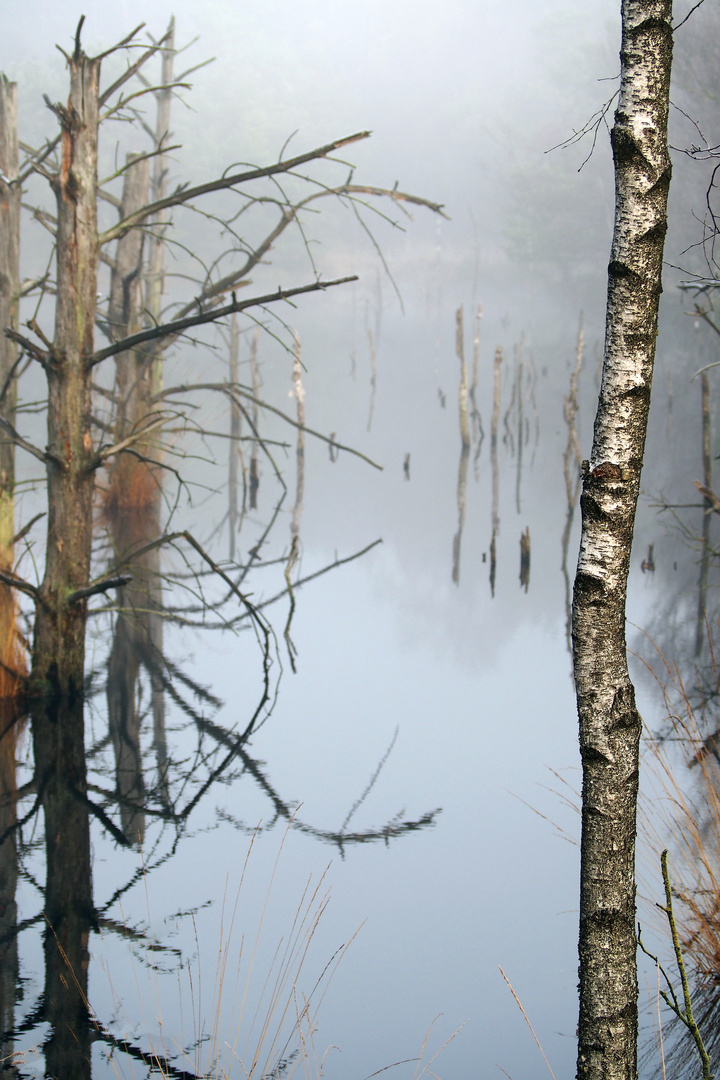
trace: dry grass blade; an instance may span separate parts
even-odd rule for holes
[[[720,717],[718,713],[720,681],[713,644],[713,634],[708,627],[710,661],[704,668],[696,665],[690,682],[656,649],[656,666],[645,661],[660,690],[665,722],[660,734],[644,731],[646,762],[640,822],[650,867],[644,872],[646,896],[655,896],[656,864],[658,855],[671,841],[674,866],[672,896],[676,913],[678,944],[684,954],[698,1025],[704,1031],[710,1055],[716,1058],[720,1047],[720,1002],[718,973],[720,969]],[[694,1046],[672,1020],[667,1030],[675,1037],[667,1050],[661,1035],[658,1071],[680,1071],[689,1066]],[[656,929],[665,939],[668,928],[657,919]],[[666,909],[657,904],[655,912]]]
[[[250,858],[259,833],[251,838],[236,890],[227,882],[217,922],[217,941],[210,953],[207,947],[207,927],[191,912],[195,938],[196,959],[177,971],[177,1004],[169,1000],[167,979],[157,978],[158,967],[150,951],[145,992],[138,977],[137,954],[132,967],[138,1001],[131,1009],[142,1017],[143,1047],[141,1058],[164,1076],[200,1077],[207,1080],[288,1080],[297,1073],[307,1080],[324,1078],[328,1048],[318,1048],[318,1014],[338,966],[359,930],[340,945],[310,981],[305,978],[318,928],[329,901],[328,866],[317,880],[306,879],[299,902],[290,909],[287,927],[273,949],[268,947],[269,925],[277,925],[278,909],[286,909],[287,886],[281,886],[278,875],[283,850],[290,831],[289,824],[259,896],[257,876]],[[460,1027],[436,1049],[429,1050],[432,1022],[417,1057],[394,1062],[371,1076],[414,1062],[413,1080],[429,1077],[439,1080],[434,1066],[439,1054],[458,1034]],[[130,1044],[108,1032],[110,1066],[115,1077],[133,1076],[133,1058],[123,1051]],[[214,955],[211,995],[203,991],[209,982],[203,956]],[[188,1041],[182,1030],[189,996],[192,1033]],[[128,1006],[113,989],[114,1013],[125,1012]],[[251,914],[253,892],[257,897],[255,918]],[[128,1031],[138,1027],[132,1019],[125,1024]]]
[[[499,965],[498,969],[509,988],[511,993],[523,1016],[529,1028],[546,1064],[552,1078],[556,1080],[555,1076],[539,1040],[524,1008],[509,979],[504,971]]]
[[[278,866],[289,830],[288,826],[268,877],[255,919],[250,914],[250,896],[259,883],[250,858],[258,833],[250,841],[233,902],[228,881],[219,914],[218,940],[211,952],[207,948],[207,934],[191,912],[197,958],[177,969],[177,1003],[168,992],[169,979],[158,977],[160,960],[151,946],[145,987],[138,978],[139,958],[135,952],[131,960],[137,1002],[122,1001],[111,983],[115,1015],[131,1012],[136,1015],[119,1022],[128,1031],[136,1031],[138,1015],[145,1034],[133,1053],[163,1075],[197,1076],[207,1079],[288,1080],[298,1069],[307,1077],[322,1077],[324,1067],[315,1050],[318,1012],[333,976],[355,935],[336,950],[304,993],[302,984],[313,941],[329,900],[327,867],[317,882],[307,879],[298,904],[290,912],[288,929],[268,953],[266,921],[280,917],[277,907],[284,908],[284,893],[277,883]],[[110,1066],[115,1077],[133,1076],[133,1055],[128,1056],[129,1041],[100,1027],[110,1048]],[[202,958],[215,953],[211,995],[203,992],[208,982]],[[189,995],[192,1030],[189,1041],[181,1028]],[[237,931],[242,912],[242,932]],[[121,978],[113,964],[113,975]]]
[[[460,1025],[439,1047],[428,1061],[424,1063],[424,1058],[431,1033],[439,1017],[433,1020],[424,1037],[420,1053],[417,1057],[396,1061],[367,1075],[363,1080],[370,1080],[400,1066],[413,1063],[417,1064],[412,1080],[418,1080],[427,1074],[439,1080],[436,1073],[430,1068],[439,1055],[456,1037],[465,1025],[467,1021]]]

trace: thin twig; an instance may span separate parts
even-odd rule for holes
[[[684,1011],[678,1007],[677,1003],[673,1004],[665,992],[661,992],[664,999],[687,1028],[695,1041],[702,1064],[703,1080],[713,1080],[710,1060],[696,1021],[693,1014],[689,986],[680,942],[672,906],[672,892],[669,878],[668,865],[668,852],[666,848],[661,855],[661,866],[666,899],[666,907],[660,909],[666,912],[670,928],[677,965],[681,981],[685,1006]]]
[[[132,575],[127,574],[112,578],[107,578],[79,589],[68,596],[66,601],[67,605],[72,605],[80,600],[85,599],[93,595],[106,592],[116,588],[121,588],[128,584],[133,580]]]
[[[181,188],[171,195],[148,205],[130,215],[118,224],[99,236],[98,241],[100,247],[110,241],[118,238],[130,229],[162,210],[184,203],[208,193],[229,188],[249,181],[291,171],[300,165],[326,157],[342,147],[370,136],[370,132],[364,131],[340,139],[294,158],[271,165],[228,176],[190,188]]]
[[[259,297],[254,297],[244,301],[235,301],[223,307],[150,328],[127,337],[97,352],[88,359],[88,366],[93,366],[114,355],[132,349],[148,341],[180,333],[187,329],[208,323],[215,322],[227,316],[254,306],[261,306],[310,292],[325,290],[336,285],[357,281],[357,275],[352,275],[331,281],[320,281],[286,290],[279,289],[274,293]]]

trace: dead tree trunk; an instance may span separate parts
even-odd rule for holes
[[[17,691],[24,658],[19,646],[15,625],[16,605],[11,589],[6,585],[0,585],[0,834],[5,838],[0,844],[0,1061],[10,1062],[14,1043],[3,1035],[13,1029],[18,969],[18,940],[16,892],[18,875],[16,789],[16,755],[18,726]],[[6,327],[18,328],[20,222],[21,184],[14,182],[18,175],[17,85],[0,75],[0,416],[14,427],[17,389],[14,376],[17,348],[2,332]],[[11,572],[14,562],[14,485],[15,448],[12,440],[6,435],[0,438],[0,569]]]
[[[13,571],[14,564],[15,504],[15,445],[7,430],[14,430],[17,398],[16,361],[17,347],[3,332],[5,328],[18,329],[20,278],[19,258],[20,236],[21,185],[18,181],[17,87],[0,75],[0,198],[0,415],[5,431],[0,437],[0,571]],[[19,642],[16,625],[17,608],[14,596],[8,586],[0,584],[0,698],[11,698],[16,696],[26,675],[26,658]]]
[[[240,526],[238,508],[238,466],[241,453],[241,412],[237,400],[232,396],[230,404],[230,422],[228,492],[229,552],[229,558],[232,563],[235,559],[236,537]],[[231,317],[229,360],[229,380],[232,387],[239,383],[239,354],[240,336],[237,315]]]
[[[151,201],[158,202],[165,197],[167,190],[168,159],[163,150],[169,135],[174,59],[174,37],[175,23],[172,17],[164,39],[165,45],[162,51],[162,61],[160,89],[156,92],[157,106],[155,137],[155,154],[152,178]],[[169,222],[169,210],[161,209],[153,217],[149,243],[150,249],[146,285],[146,308],[152,324],[160,323],[164,282],[165,238]],[[158,357],[153,367],[156,379],[160,380],[162,368]],[[161,386],[159,381],[154,390],[159,393]]]
[[[254,440],[252,444],[249,473],[249,505],[252,510],[257,509],[257,496],[260,482],[258,458],[258,443],[257,436],[259,421],[259,413],[257,403],[260,393],[260,382],[257,355],[257,348],[259,333],[259,328],[253,336],[250,351],[250,365],[253,391],[252,420],[251,428],[254,434]]]
[[[54,105],[61,127],[62,158],[60,171],[52,180],[57,202],[57,291],[54,340],[44,362],[48,388],[48,442],[46,454],[48,491],[48,526],[46,563],[36,611],[32,680],[35,693],[81,694],[83,687],[87,598],[82,593],[89,581],[95,463],[91,431],[91,379],[97,287],[98,244],[96,198],[97,176],[98,100],[100,61],[86,57],[77,42],[74,54],[68,58],[71,85],[68,105]]]
[[[118,591],[118,608],[108,666],[107,688],[108,722],[115,757],[116,783],[123,832],[130,843],[137,843],[144,833],[144,815],[141,809],[145,797],[140,744],[140,723],[137,705],[137,683],[143,651],[142,638],[148,634],[145,628],[147,575],[135,559],[126,566],[134,579]],[[116,559],[131,559],[132,549],[155,537],[146,535],[147,504],[154,502],[158,481],[153,470],[133,453],[120,453],[114,460],[103,505]],[[112,339],[119,340],[139,330],[142,287],[143,231],[137,229],[128,231],[118,242],[111,279],[109,318]],[[148,419],[140,390],[144,385],[142,358],[130,350],[117,355],[115,384],[116,406],[115,442],[119,444]],[[120,213],[124,218],[147,202],[150,177],[150,161],[146,158],[131,164],[128,158]]]
[[[493,369],[493,408],[491,422],[491,462],[492,484],[492,509],[491,513],[492,533],[490,548],[490,570],[489,577],[492,597],[494,597],[494,592],[496,573],[496,540],[499,530],[500,523],[499,512],[499,468],[497,446],[497,440],[501,398],[501,367],[503,360],[503,354],[501,346],[496,346]]]
[[[83,1065],[71,1070],[73,1076],[90,1078],[90,1043],[87,1015],[88,932],[92,918],[90,851],[82,697],[87,613],[87,588],[89,582],[95,461],[91,434],[91,376],[97,285],[98,244],[96,210],[99,61],[84,56],[77,39],[74,55],[68,58],[71,85],[68,105],[53,106],[61,125],[62,148],[61,169],[52,180],[57,202],[57,286],[55,336],[44,360],[48,389],[48,445],[46,453],[48,493],[48,531],[45,574],[37,596],[32,677],[34,695],[32,725],[36,782],[45,817],[46,865],[46,971],[45,1010],[53,1031],[45,1048],[48,1075],[67,1075],[68,1060],[78,1061],[78,1044]]]
[[[144,562],[147,587],[146,605],[149,610],[145,620],[146,642],[146,658],[151,680],[151,706],[153,718],[153,741],[157,765],[159,792],[166,799],[168,760],[163,673],[164,640],[162,611],[163,603],[160,558],[160,548],[155,548],[148,552]],[[162,52],[161,83],[156,95],[157,107],[154,162],[151,191],[152,202],[163,200],[167,191],[168,159],[163,150],[169,136],[175,51],[174,47],[175,17],[170,20]],[[153,216],[150,237],[150,250],[146,291],[146,308],[151,326],[161,322],[163,296],[165,284],[165,241],[170,218],[168,209],[161,209]],[[143,370],[140,389],[149,415],[163,388],[163,370],[162,353],[150,343],[143,353]],[[147,507],[146,539],[151,540],[162,535],[161,517],[162,506],[161,472],[157,467],[153,474],[155,481],[149,490],[150,500]],[[148,444],[137,449],[157,461],[157,455],[148,454]]]
[[[302,381],[301,343],[296,330],[294,334],[295,348],[292,374],[293,394],[297,403],[297,421],[298,425],[296,445],[296,494],[291,523],[291,534],[293,541],[297,546],[303,509],[305,474],[305,408],[304,404],[305,390]]]
[[[635,514],[644,450],[657,331],[662,262],[671,169],[666,141],[672,47],[671,0],[622,0],[621,91],[611,136],[616,174],[616,211],[609,271],[604,363],[591,460],[584,468],[581,545],[574,589],[573,648],[583,770],[580,916],[580,1003],[577,1076],[586,1080],[629,1080],[637,1075],[637,985],[635,915],[635,833],[641,723],[627,666],[625,632],[625,605]]]
[[[460,373],[458,399],[459,409],[459,423],[461,443],[461,451],[459,463],[457,489],[458,529],[453,539],[452,582],[459,585],[461,545],[465,518],[467,477],[471,441],[469,419],[468,371],[464,351],[464,326],[463,309],[461,305],[456,312],[456,354],[460,364]],[[475,363],[472,376],[475,378],[477,365]]]
[[[32,722],[33,744],[39,791],[42,795],[45,824],[46,870],[45,901],[45,967],[44,1018],[51,1028],[45,1045],[46,1075],[57,1077],[71,1076],[76,1080],[91,1080],[91,1037],[88,1007],[89,934],[95,923],[92,889],[89,819],[86,790],[86,764],[84,738],[83,699],[78,695],[34,702]]]
[[[15,182],[18,173],[17,86],[0,75],[0,331],[7,327],[18,328],[20,221],[21,185]],[[14,469],[15,447],[8,435],[0,438],[0,569],[11,570],[13,563],[12,541],[14,534]],[[0,415],[15,426],[16,382],[13,377],[17,348],[8,337],[0,333]],[[8,586],[2,586],[3,591],[9,594]]]

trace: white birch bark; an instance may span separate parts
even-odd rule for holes
[[[616,182],[616,211],[608,280],[605,354],[591,461],[585,465],[582,498],[582,536],[574,590],[573,649],[583,771],[580,922],[580,1008],[577,1076],[583,1080],[628,1080],[637,1076],[637,987],[635,913],[635,825],[641,724],[626,661],[625,606],[634,522],[644,450],[655,348],[670,173],[667,132],[672,41],[671,0],[622,0],[621,88],[612,137]]]

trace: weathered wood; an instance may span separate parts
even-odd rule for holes
[[[174,61],[174,17],[169,25],[162,54],[160,89],[156,92],[157,108],[155,134],[155,152],[152,180],[152,203],[161,203],[166,198],[168,183],[168,156],[161,150],[167,143],[169,135]],[[149,257],[145,283],[145,305],[148,315],[148,325],[157,325],[161,320],[165,270],[165,238],[169,221],[169,210],[161,206],[152,217],[152,228],[149,241]],[[158,381],[154,392],[159,393],[162,383],[162,367],[159,359],[154,363],[153,378]],[[143,207],[133,207],[132,214]],[[122,217],[131,217],[129,212]]]
[[[13,1030],[18,968],[17,912],[16,895],[18,871],[16,824],[16,749],[19,730],[17,699],[23,656],[15,629],[16,605],[12,590],[6,585],[0,585],[0,834],[5,838],[0,845],[0,1059],[10,1063],[14,1049],[13,1040],[4,1036]],[[12,376],[18,347],[2,332],[7,327],[18,328],[20,218],[21,185],[13,182],[18,175],[17,86],[0,74],[0,416],[15,426],[16,382]],[[14,444],[5,436],[0,439],[0,570],[11,571],[13,567],[14,505]]]
[[[233,396],[230,403],[230,424],[228,490],[229,560],[235,562],[236,537],[241,523],[238,511],[238,466],[242,451],[240,439],[241,435],[241,412],[237,399]],[[240,336],[237,315],[232,315],[230,326],[229,369],[229,380],[231,387],[239,383],[239,356]],[[243,500],[243,512],[245,501]]]
[[[70,93],[67,106],[53,106],[61,126],[61,168],[52,181],[57,203],[57,289],[54,339],[45,365],[48,390],[48,529],[45,571],[36,608],[32,674],[32,731],[36,781],[45,817],[46,871],[46,960],[45,1015],[52,1030],[45,1048],[47,1075],[90,1078],[90,1039],[87,1010],[88,937],[93,918],[83,710],[84,666],[87,598],[71,601],[72,593],[88,587],[93,523],[94,455],[91,431],[91,383],[97,284],[97,165],[99,60],[87,58],[79,47],[79,29],[75,52],[69,59]]]
[[[119,341],[138,330],[140,323],[140,298],[142,293],[144,233],[140,228],[128,232],[118,241],[111,275],[108,318],[110,335],[113,341]],[[150,178],[150,164],[149,159],[130,154],[126,158],[121,209],[121,214],[132,211],[146,202]],[[116,437],[117,443],[125,438],[129,429],[128,400],[134,388],[133,353],[129,351],[117,354],[115,358],[116,376],[116,391],[118,398]]]
[[[48,464],[48,529],[46,563],[36,614],[32,680],[34,692],[82,694],[85,656],[86,600],[67,604],[68,595],[88,585],[92,536],[92,514],[94,483],[94,455],[91,428],[91,357],[93,353],[98,261],[97,214],[97,165],[99,60],[89,58],[79,49],[67,60],[70,72],[70,94],[67,106],[54,106],[61,125],[62,168],[52,181],[57,203],[57,292],[54,341],[46,367],[48,390],[48,449],[52,457]]]
[[[16,382],[11,376],[17,353],[17,347],[4,333],[6,326],[18,330],[20,222],[21,184],[13,182],[18,176],[17,87],[2,75],[0,79],[0,415],[11,424],[15,426]],[[0,568],[8,570],[13,566],[14,506],[14,444],[6,435],[0,438]]]
[[[636,508],[644,450],[657,329],[664,238],[667,225],[667,201],[671,172],[667,138],[672,36],[670,0],[622,0],[621,91],[612,134],[616,178],[616,213],[609,271],[604,365],[591,459],[585,470],[581,500],[582,538],[574,589],[573,648],[583,770],[580,920],[580,1003],[577,1076],[583,1080],[633,1080],[637,1075],[637,987],[635,905],[635,834],[641,723],[627,666],[625,632],[625,605]]]
[[[89,933],[95,925],[92,888],[89,814],[86,799],[86,765],[84,739],[83,701],[81,697],[65,695],[33,702],[32,731],[38,790],[42,797],[45,824],[46,878],[44,897],[45,966],[44,1018],[49,1025],[49,1034],[44,1047],[47,1076],[91,1080],[91,1035],[88,1008]]]

